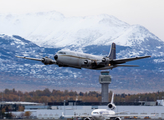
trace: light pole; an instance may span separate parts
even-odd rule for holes
[[[65,114],[65,99],[64,101],[64,116]]]

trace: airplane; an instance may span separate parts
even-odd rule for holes
[[[114,94],[113,92],[111,102],[107,105],[109,109],[110,110],[106,109],[96,109],[91,112],[91,115],[78,115],[80,116],[76,115],[64,115],[64,113],[62,113],[62,117],[66,118],[70,118],[74,117],[72,118],[76,117],[80,118],[84,118],[84,120],[104,120],[108,119],[117,120],[121,120],[121,117],[137,117],[141,116],[139,117],[144,116],[155,116],[155,114],[147,115],[138,115],[134,114],[136,115],[129,114],[131,115],[125,114],[123,116],[123,113],[127,113],[128,111],[119,112],[115,112],[114,110],[116,107],[114,103],[113,104],[114,98]]]
[[[41,59],[36,58],[32,58],[21,56],[17,56],[15,57],[26,59],[38,61],[41,61],[44,65],[48,65],[55,64],[59,66],[60,67],[71,67],[80,69],[83,68],[91,69],[96,70],[104,70],[111,69],[118,67],[139,67],[136,65],[126,65],[122,64],[131,61],[146,58],[152,57],[150,56],[145,56],[129,58],[120,59],[116,59],[116,44],[114,43],[112,43],[109,55],[104,57],[100,56],[83,53],[73,51],[63,50],[58,51],[54,56],[55,61],[47,57],[45,57]]]

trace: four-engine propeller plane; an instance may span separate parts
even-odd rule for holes
[[[33,60],[38,61],[40,61],[46,65],[56,64],[57,65],[60,67],[67,67],[80,68],[78,69],[84,68],[97,70],[101,70],[112,69],[116,67],[138,67],[135,65],[126,65],[122,64],[124,63],[135,60],[151,57],[149,56],[145,56],[130,58],[120,59],[116,59],[116,44],[114,43],[112,43],[109,55],[104,57],[100,56],[93,55],[89,54],[76,52],[72,51],[62,50],[58,51],[54,56],[55,61],[47,57],[45,57],[41,59],[36,58],[32,58],[20,56],[16,56],[16,57],[21,58]]]

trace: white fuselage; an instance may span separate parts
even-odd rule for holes
[[[102,56],[98,56],[84,53],[69,51],[66,51],[62,50],[60,51],[59,51],[55,54],[59,57],[56,60],[58,65],[64,67],[73,67],[78,68],[82,69],[81,68],[96,69],[110,69],[110,66],[99,66],[101,67],[97,66],[97,65],[100,60],[101,62],[103,57]],[[85,63],[86,61],[86,65]],[[95,68],[94,67],[95,64]]]
[[[93,110],[91,114],[92,118],[96,120],[101,120],[108,119],[112,117],[114,117],[115,113],[114,111],[105,109],[95,109],[97,110]]]

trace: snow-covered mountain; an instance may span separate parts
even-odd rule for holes
[[[53,59],[53,56],[58,50],[63,49],[79,50],[87,53],[105,56],[109,53],[111,43],[115,42],[117,46],[116,53],[117,51],[117,58],[133,57],[145,55],[151,55],[151,58],[135,61],[128,64],[132,64],[141,65],[137,68],[117,68],[111,71],[112,79],[111,89],[146,90],[161,90],[164,83],[162,78],[164,69],[164,42],[152,33],[142,26],[138,25],[130,25],[114,17],[115,16],[104,15],[81,17],[72,17],[66,18],[60,13],[53,11],[52,12],[34,13],[15,15],[10,14],[6,15],[0,15],[0,78],[2,83],[29,84],[37,85],[43,84],[46,86],[52,85],[60,87],[67,87],[74,86],[86,88],[93,87],[99,87],[98,78],[100,71],[87,70],[85,69],[80,70],[72,68],[61,68],[53,65],[49,66],[45,66],[41,63],[33,61],[15,58],[16,55],[41,58],[47,56]]]
[[[144,40],[148,38],[155,39],[159,41],[161,41],[160,39],[151,33],[145,28],[141,26],[137,25],[130,25],[118,19],[113,16],[107,15],[106,14],[102,15],[82,17],[67,17],[69,18],[64,17],[61,13],[54,11],[50,11],[52,12],[47,12],[33,13],[17,15],[14,14],[0,15],[0,33],[2,33],[10,35],[18,35],[26,39],[31,41],[40,46],[45,47],[56,47],[77,46],[77,47],[81,46],[83,47],[91,45],[109,45],[113,42],[114,42],[118,45],[125,46],[134,46],[137,44],[141,44]]]
[[[49,87],[59,89],[59,88],[68,89],[74,89],[75,90],[81,88],[87,90],[91,88],[99,89],[100,87],[98,80],[99,75],[100,71],[84,69],[81,70],[73,68],[65,68],[59,67],[55,65],[51,65],[45,66],[40,62],[21,59],[15,57],[15,55],[21,55],[40,58],[47,56],[53,59],[53,55],[62,48],[46,48],[40,47],[33,43],[18,36],[0,35],[0,84],[1,88],[14,88],[18,86],[18,89],[25,89],[23,86],[27,85],[30,90],[34,89],[34,90],[43,88],[43,87]],[[164,82],[163,75],[164,68],[163,70],[164,63],[161,61],[164,57],[154,57],[147,59],[140,60],[129,63],[139,65],[141,66],[137,68],[117,68],[113,69],[110,73],[112,76],[112,82],[109,88],[117,90],[119,89],[123,90],[144,91],[152,90],[150,91],[162,90]],[[95,54],[101,54],[105,55],[108,50],[110,49],[109,46],[97,46],[93,45],[82,48],[84,52]],[[117,55],[121,55],[121,53],[123,58],[123,56],[130,53],[129,51],[134,50],[130,47],[117,45]]]

